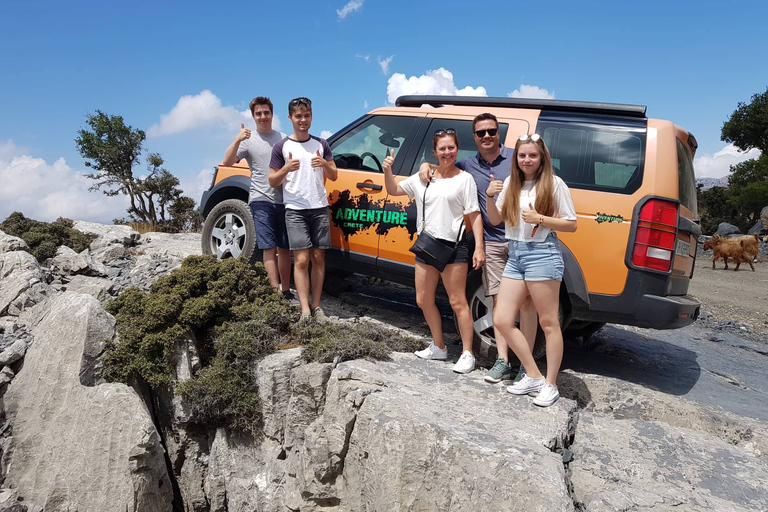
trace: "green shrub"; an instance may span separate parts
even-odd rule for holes
[[[61,218],[52,223],[42,222],[26,218],[21,212],[14,212],[0,224],[0,230],[10,235],[21,238],[29,246],[31,254],[41,263],[45,260],[54,256],[58,247],[64,245],[79,253],[90,246],[91,240],[88,236],[72,228],[73,220]]]
[[[343,361],[357,358],[388,359],[391,350],[413,351],[421,346],[413,339],[368,323],[351,324],[321,323],[312,320],[296,323],[298,314],[271,286],[262,265],[252,266],[239,260],[229,259],[219,262],[212,256],[193,256],[183,260],[182,267],[159,279],[146,294],[134,288],[125,291],[106,307],[116,318],[120,342],[108,344],[104,360],[105,375],[108,380],[130,383],[141,378],[152,386],[176,386],[176,390],[188,403],[192,412],[191,423],[204,428],[223,427],[251,434],[256,433],[262,424],[261,407],[253,366],[255,362],[277,350],[279,346],[304,345],[303,356],[307,361],[332,362],[338,357]],[[190,379],[177,384],[174,363],[176,344],[191,332],[196,336],[202,369]]]
[[[393,351],[411,352],[422,348],[422,344],[413,338],[368,322],[339,324],[335,323],[304,322],[295,326],[293,330],[294,337],[302,341],[304,346],[302,353],[304,360],[329,363],[334,361],[338,356],[340,361],[364,358],[379,360],[389,359],[389,354]]]

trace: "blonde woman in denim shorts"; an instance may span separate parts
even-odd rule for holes
[[[489,220],[495,225],[505,222],[505,234],[509,242],[509,255],[502,279],[492,320],[525,368],[526,377],[506,388],[508,392],[516,395],[537,394],[532,403],[544,407],[551,405],[558,399],[557,378],[563,355],[563,340],[559,320],[559,292],[564,270],[562,256],[557,243],[557,231],[572,232],[577,228],[576,214],[569,190],[563,181],[554,174],[550,154],[542,138],[537,134],[523,136],[516,142],[510,176],[503,183],[497,180],[491,182],[486,192],[489,199],[498,194],[496,201],[486,201]],[[532,341],[528,342],[515,324],[515,319],[522,304],[530,293],[546,340],[547,376],[543,376],[534,359]]]

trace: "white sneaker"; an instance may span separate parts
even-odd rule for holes
[[[539,392],[538,396],[533,400],[533,404],[542,407],[547,407],[551,405],[556,401],[557,401],[560,395],[557,387],[548,382],[544,384],[544,385]]]
[[[435,345],[433,340],[431,341],[428,347],[422,350],[413,352],[416,356],[423,359],[434,360],[446,360],[448,357],[448,352],[447,348],[440,348]]]
[[[468,351],[464,351],[461,355],[459,359],[454,366],[453,369],[454,372],[464,374],[468,373],[474,370],[476,361],[474,356]]]
[[[527,375],[525,375],[521,380],[507,387],[506,391],[512,394],[519,395],[523,395],[535,392],[540,392],[546,382],[544,375],[538,378],[532,378]]]

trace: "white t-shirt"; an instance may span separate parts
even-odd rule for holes
[[[552,230],[542,225],[524,223],[522,216],[522,209],[529,209],[531,204],[535,209],[536,189],[534,181],[525,181],[520,192],[520,210],[518,221],[518,225],[513,227],[509,223],[505,224],[505,235],[508,240],[525,241],[523,242],[543,241]],[[555,209],[554,216],[562,219],[573,220],[577,219],[570,192],[566,184],[558,176],[554,176],[554,187]],[[505,195],[509,186],[510,177],[503,182],[503,187],[496,200],[497,208],[501,211]],[[534,235],[533,228],[537,228]]]
[[[311,161],[319,150],[321,157],[328,161],[333,161],[331,150],[326,140],[311,135],[307,141],[300,142],[287,137],[273,146],[270,168],[281,169],[290,158],[300,159],[300,168],[292,172],[288,172],[283,182],[283,203],[287,209],[299,210],[314,209],[325,207],[329,205],[325,185],[325,179],[323,167],[312,168]]]
[[[429,187],[424,184],[416,173],[398,184],[409,197],[415,200],[417,208],[417,234],[424,229],[431,235],[444,240],[455,241],[459,235],[464,215],[480,210],[475,182],[471,175],[464,171],[460,171],[457,175],[450,178],[432,178]],[[423,211],[425,192],[426,190],[426,215]],[[426,223],[421,222],[426,218]]]

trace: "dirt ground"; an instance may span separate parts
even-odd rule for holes
[[[768,334],[768,256],[761,255],[758,262],[754,263],[755,271],[751,270],[748,264],[742,264],[738,272],[734,271],[735,266],[729,262],[729,270],[724,270],[722,260],[718,261],[713,271],[711,256],[700,255],[697,260],[688,293],[701,301],[704,315],[711,314],[713,322],[734,321],[752,330]]]

